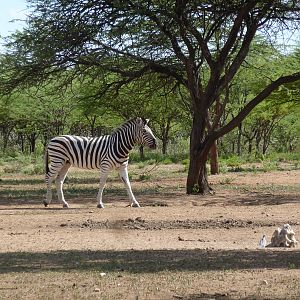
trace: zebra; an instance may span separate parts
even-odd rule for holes
[[[110,171],[114,168],[118,170],[120,177],[126,188],[132,207],[140,207],[139,203],[134,197],[129,180],[127,166],[128,168],[129,153],[133,148],[135,144],[147,146],[151,149],[156,149],[157,145],[155,136],[148,125],[149,119],[145,119],[140,117],[136,117],[126,122],[117,129],[110,135],[105,135],[98,137],[85,137],[70,135],[64,135],[52,138],[46,149],[45,156],[45,161],[46,169],[45,178],[47,189],[46,199],[43,202],[46,208],[52,200],[52,190],[51,188],[52,182],[55,178],[58,199],[63,204],[63,208],[69,208],[69,204],[65,200],[63,193],[63,184],[70,166],[73,166],[86,169],[100,169],[100,181],[99,190],[97,196],[97,208],[105,208],[102,200],[102,196],[105,184]]]

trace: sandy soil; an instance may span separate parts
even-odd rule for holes
[[[43,208],[38,197],[29,201],[7,196],[7,190],[15,191],[13,185],[5,184],[5,199],[1,194],[4,190],[4,184],[0,190],[0,299],[187,299],[300,299],[300,245],[295,248],[274,248],[258,249],[258,242],[264,233],[269,241],[274,230],[285,223],[291,224],[298,239],[300,234],[300,170],[253,174],[239,173],[211,176],[210,180],[217,194],[203,197],[184,195],[184,177],[144,182],[132,182],[133,190],[145,185],[165,189],[160,193],[140,193],[137,197],[142,207],[138,209],[127,207],[127,196],[109,194],[105,196],[106,209],[97,209],[95,200],[90,198],[74,198],[69,201],[71,209],[64,209],[54,200],[49,208]],[[3,183],[10,178],[1,178]]]

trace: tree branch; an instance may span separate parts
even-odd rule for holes
[[[270,84],[254,98],[240,111],[236,117],[232,119],[229,123],[222,127],[212,133],[213,139],[217,139],[223,136],[232,130],[240,124],[250,113],[256,106],[264,100],[273,92],[280,86],[284,84],[294,82],[300,80],[300,72],[296,72],[296,73],[278,78],[278,79]]]
[[[256,5],[256,1],[247,1],[245,5],[241,8],[236,17],[233,25],[230,31],[226,42],[221,51],[217,60],[217,64],[220,66],[224,66],[226,58],[227,58],[231,49],[235,43],[238,34],[242,25],[242,24],[250,10]]]

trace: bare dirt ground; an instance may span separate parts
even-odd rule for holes
[[[269,241],[274,230],[285,223],[291,224],[296,234],[296,238],[300,238],[300,170],[247,173],[229,173],[208,178],[217,194],[203,197],[185,195],[185,175],[175,166],[164,166],[169,176],[156,175],[145,181],[132,179],[132,188],[142,207],[136,208],[127,207],[128,201],[123,187],[116,178],[109,181],[104,197],[105,209],[97,209],[95,199],[98,175],[80,175],[76,181],[76,174],[65,184],[65,194],[71,209],[62,209],[55,197],[49,209],[41,206],[44,191],[42,176],[2,175],[0,182],[0,299],[233,299],[300,299],[300,248],[272,248],[258,249],[258,242],[264,233]],[[132,169],[133,173],[138,173],[139,169]]]

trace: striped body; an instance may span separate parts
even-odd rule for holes
[[[90,138],[84,137],[67,135],[55,137],[49,142],[46,153],[46,168],[47,198],[44,202],[46,207],[51,201],[51,184],[53,179],[56,178],[56,182],[59,199],[63,202],[64,207],[69,207],[63,198],[62,185],[68,170],[71,165],[77,167],[87,169],[98,169],[101,171],[100,188],[97,198],[98,202],[98,207],[103,207],[102,198],[102,193],[107,176],[111,169],[115,168],[119,170],[121,177],[128,191],[130,197],[134,204],[138,205],[132,193],[128,177],[127,168],[129,153],[136,143],[146,145],[153,149],[156,148],[156,140],[151,130],[147,125],[147,121],[140,118],[135,118],[125,123],[111,135]],[[50,158],[50,166],[47,165]]]
[[[76,136],[72,136],[66,135],[53,138],[48,146],[48,154],[52,162],[55,162],[55,160],[61,161],[62,158],[67,162],[76,167],[87,169],[100,169],[100,165],[102,160],[107,154],[108,147],[109,143],[109,136],[104,136],[96,138],[91,138]]]

